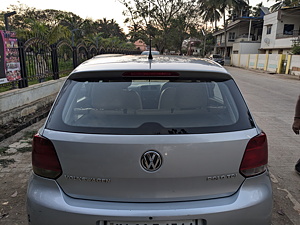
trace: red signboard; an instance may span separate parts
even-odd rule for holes
[[[3,83],[19,80],[21,79],[19,54],[17,40],[15,32],[7,31],[1,31],[0,29],[0,84]]]

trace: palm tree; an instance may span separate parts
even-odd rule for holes
[[[255,17],[259,17],[260,15],[261,9],[259,8],[263,7],[263,2],[260,2],[262,3],[258,3],[255,7],[252,7],[251,12],[252,16]]]
[[[49,43],[56,43],[60,40],[62,39],[66,39],[70,38],[71,34],[70,30],[66,27],[58,24],[50,29],[47,35],[47,36]]]
[[[62,13],[60,16],[60,24],[68,28],[71,33],[72,31],[72,42],[83,38],[83,31],[82,27],[84,23],[84,20],[80,17],[73,13],[69,12],[65,13]]]
[[[99,33],[95,35],[91,33],[89,34],[88,34],[86,38],[84,40],[86,43],[91,45],[94,44],[97,48],[98,51],[100,46],[102,39],[103,41],[103,36],[102,38],[103,33]]]
[[[91,20],[93,19],[88,19],[88,18],[84,20],[80,27],[80,30],[81,28],[83,34],[88,35],[88,34],[97,35],[100,31],[100,26],[98,22],[96,21]]]
[[[202,2],[202,4],[200,6],[200,14],[203,18],[204,23],[208,22],[212,23],[215,30],[217,29],[217,22],[220,21],[220,20],[222,16],[220,13],[219,8],[220,1],[216,0],[210,1],[209,0]]]
[[[21,29],[17,30],[18,37],[25,40],[29,39],[33,37],[37,37],[46,41],[50,44],[53,44],[64,38],[68,38],[72,35],[68,28],[62,25],[58,24],[54,25],[55,26],[50,26],[42,22],[40,22],[36,20],[31,19],[27,19],[26,22],[29,28],[27,29]]]
[[[270,11],[273,12],[277,11],[281,8],[285,6],[291,6],[291,7],[295,6],[299,6],[300,4],[299,0],[276,0],[275,4],[270,7]]]
[[[208,22],[215,23],[215,29],[217,28],[216,23],[223,17],[224,34],[226,38],[227,34],[227,13],[231,11],[238,11],[238,12],[244,9],[249,6],[249,1],[247,0],[204,0],[200,5],[200,9],[201,7],[200,13],[203,17],[204,18],[204,22]],[[225,37],[225,47],[224,56],[228,55],[227,54],[227,40]]]
[[[108,20],[105,18],[101,19],[96,21],[99,23],[100,31],[101,32],[103,33],[103,37],[105,38],[109,38],[110,36],[110,28],[109,23],[110,25],[110,20]]]
[[[240,7],[243,6],[249,5],[248,2],[248,0],[222,0],[220,6],[220,11],[222,15],[223,19],[224,27],[225,43],[224,50],[224,57],[228,56],[227,55],[227,24],[228,26],[226,19],[226,13],[232,9],[238,8],[242,8]]]
[[[123,32],[118,23],[113,19],[109,20],[105,18],[101,19],[96,21],[96,22],[98,25],[98,32],[101,32],[103,37],[103,38],[116,37],[120,38],[120,39],[125,41],[126,40],[126,36]]]
[[[111,19],[109,24],[108,25],[110,29],[110,32],[111,36],[114,36],[119,38],[123,40],[126,40],[126,37],[119,25],[114,19]]]
[[[69,27],[70,30],[79,29],[80,29],[83,24],[84,20],[80,17],[73,13],[69,12],[68,12],[60,15],[60,24],[65,26]]]

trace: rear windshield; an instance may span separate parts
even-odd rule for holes
[[[118,81],[118,80],[94,80],[68,80],[62,90],[54,106],[49,118],[47,125],[47,129],[70,132],[107,134],[128,134],[153,135],[176,134],[191,134],[234,131],[248,129],[253,127],[248,110],[233,80],[220,81],[196,80],[150,80],[142,79]]]

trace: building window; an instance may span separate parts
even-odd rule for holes
[[[229,36],[228,40],[230,41],[234,41],[235,39],[235,32],[229,32]]]
[[[293,35],[294,25],[295,24],[284,24],[284,28],[283,33],[285,35]]]
[[[220,43],[222,43],[222,35],[218,36],[217,42],[218,41]]]
[[[267,25],[267,34],[271,34],[272,26],[273,25]]]

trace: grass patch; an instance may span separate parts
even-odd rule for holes
[[[4,83],[0,85],[0,93],[3,92],[10,91],[8,90],[13,90],[18,88],[18,81],[14,81],[12,82]]]
[[[0,87],[0,93],[3,92],[5,92],[11,90],[11,87]]]
[[[11,164],[15,163],[15,160],[13,159],[0,159],[0,165],[5,168],[6,167]]]
[[[1,149],[0,147],[0,152],[1,156],[3,154],[5,154],[5,151],[9,149],[9,147],[3,147]]]
[[[18,148],[17,151],[21,153],[30,152],[32,151],[32,147],[24,147],[22,148]]]
[[[33,137],[37,132],[38,131],[27,131],[24,133],[24,137],[22,138],[27,139],[32,139]]]
[[[37,135],[37,131],[26,131],[23,136],[22,139],[26,141],[23,142],[30,144],[32,144],[33,137],[36,133]]]

